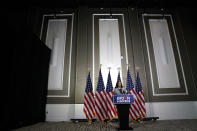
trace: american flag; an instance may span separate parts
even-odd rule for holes
[[[142,88],[140,79],[139,74],[139,72],[137,72],[136,83],[136,88],[137,98],[139,103],[140,117],[142,119],[146,117],[146,112],[145,103],[144,94]]]
[[[117,80],[116,84],[118,84],[119,80],[121,82],[120,72],[119,70]],[[115,105],[115,109],[117,113],[117,109]]]
[[[128,68],[127,74],[127,78],[126,89],[129,93],[130,94],[134,95],[134,102],[135,103],[131,104],[129,111],[129,114],[131,118],[131,120],[136,120],[139,116],[140,118],[139,105],[136,95],[137,95],[135,90],[134,89],[133,81],[132,80],[129,69]]]
[[[107,101],[107,114],[108,120],[111,120],[117,115],[115,106],[112,99],[113,93],[113,87],[111,79],[110,70],[108,76],[106,91],[107,93],[106,97]]]
[[[95,101],[95,109],[96,115],[98,119],[100,122],[104,121],[107,117],[107,106],[106,97],[106,93],[105,89],[102,75],[101,70],[101,68],[99,72],[99,77],[97,87]]]
[[[120,70],[118,73],[117,82],[120,81],[121,81],[120,74]]]
[[[86,86],[84,98],[84,103],[83,110],[85,114],[88,121],[89,121],[95,117],[95,103],[93,91],[92,84],[90,76],[90,72],[88,75]]]

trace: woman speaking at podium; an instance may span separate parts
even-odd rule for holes
[[[130,127],[129,126],[129,112],[130,104],[118,104],[116,105],[118,116],[119,122],[119,126],[118,130],[131,130],[134,128]],[[121,81],[118,81],[116,84],[116,86],[114,90],[114,95],[118,95],[127,94],[127,90],[124,88],[123,87]]]
[[[123,89],[122,82],[119,80],[116,84],[116,86],[114,90],[114,95],[116,95],[127,94],[127,91],[124,87]]]

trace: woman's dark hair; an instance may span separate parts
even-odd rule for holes
[[[121,88],[123,88],[122,83],[120,80],[118,81],[117,82],[115,88],[118,88],[118,83],[121,82]]]

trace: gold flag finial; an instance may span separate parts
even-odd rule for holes
[[[101,63],[100,66],[100,70],[102,66],[102,65]]]
[[[130,67],[130,64],[127,64],[127,69],[131,68]]]
[[[111,70],[111,67],[108,67],[109,71]]]
[[[90,68],[88,68],[88,76],[90,73]]]
[[[140,68],[141,67],[136,67],[136,72],[139,72]]]
[[[120,72],[120,67],[117,68],[118,72],[119,74]]]

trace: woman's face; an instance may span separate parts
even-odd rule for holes
[[[121,82],[119,80],[118,85],[118,87],[121,87]]]

